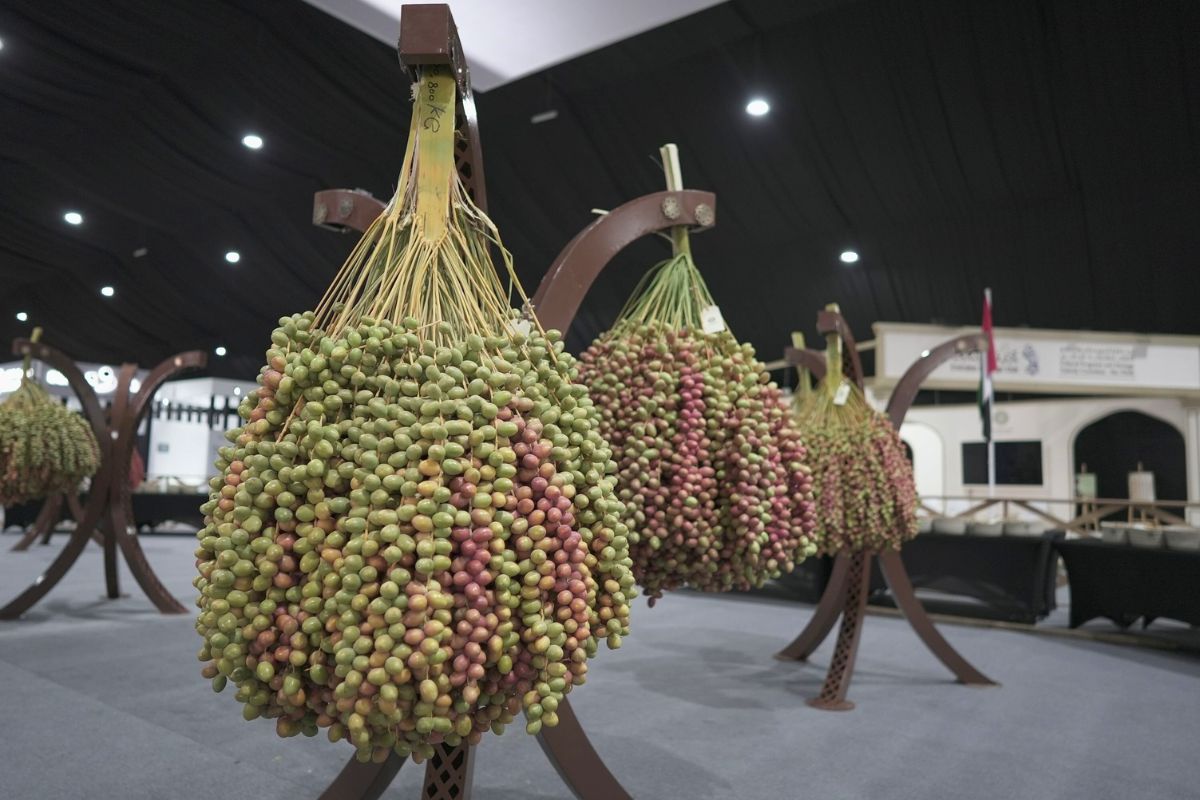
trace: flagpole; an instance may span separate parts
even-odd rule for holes
[[[994,497],[996,475],[995,452],[995,444],[991,428],[991,419],[989,419],[986,426],[987,436],[988,484],[988,498]],[[993,345],[991,341],[991,333],[989,329],[989,352],[984,354],[985,361],[984,366],[989,397],[988,408],[989,415],[993,413],[995,392],[987,361],[990,357],[990,352]],[[992,301],[990,287],[985,289],[985,303],[990,312]]]

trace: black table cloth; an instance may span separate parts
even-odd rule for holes
[[[1055,608],[1055,542],[1063,537],[1062,532],[1048,532],[1040,535],[1018,536],[1014,535],[984,536],[965,534],[942,534],[929,532],[921,534],[903,546],[901,556],[915,589],[970,599],[966,602],[949,598],[920,597],[928,611],[1033,624]],[[893,604],[880,575],[872,577],[872,602]]]
[[[1063,537],[1061,531],[1034,536],[984,536],[924,533],[904,545],[901,555],[915,589],[932,591],[949,597],[920,597],[927,610],[964,616],[1031,623],[1043,618],[1055,607],[1055,542]],[[832,558],[808,558],[790,575],[781,577],[776,584],[792,598],[813,604],[819,600],[832,572]],[[894,605],[877,563],[873,562],[870,590],[872,604]],[[970,600],[956,600],[953,596]]]
[[[1094,618],[1104,617],[1125,628],[1142,617],[1147,625],[1157,618],[1169,618],[1200,626],[1200,552],[1194,552],[1111,544],[1089,539],[1060,540],[1055,546],[1066,564],[1070,588],[1070,626],[1074,628]]]
[[[134,520],[137,527],[149,526],[152,531],[156,525],[169,521],[192,524],[198,527],[202,524],[203,516],[199,510],[200,505],[207,500],[207,495],[188,493],[176,494],[154,493],[134,493],[131,497]],[[33,524],[42,507],[42,501],[6,507],[4,527],[18,526],[24,529]],[[62,519],[68,519],[69,511],[64,505]]]

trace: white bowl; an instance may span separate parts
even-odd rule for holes
[[[966,533],[970,535],[983,536],[999,536],[1003,533],[1004,523],[1000,522],[970,522],[966,528]]]
[[[1129,542],[1133,546],[1152,548],[1162,548],[1164,545],[1164,534],[1162,529],[1134,525],[1127,527],[1127,531]]]
[[[1039,537],[1048,530],[1047,526],[1039,522],[1017,521],[1004,522],[1003,529],[1003,533],[1006,535]]]
[[[1200,528],[1180,525],[1176,526],[1167,526],[1163,530],[1165,544],[1168,549],[1179,550],[1200,550]]]
[[[1100,529],[1101,540],[1106,543],[1113,544],[1128,544],[1127,527],[1125,523],[1105,522],[1100,522]]]
[[[933,520],[931,530],[935,533],[960,535],[966,533],[968,523],[965,519],[951,518],[938,518]]]

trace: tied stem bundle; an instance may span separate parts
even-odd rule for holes
[[[30,357],[27,353],[23,362],[21,384],[0,406],[0,505],[12,505],[41,499],[60,492],[75,492],[83,480],[95,474],[99,465],[99,448],[90,424],[53,397],[38,383],[29,377]],[[31,338],[35,343],[40,339],[41,329],[36,327]]]
[[[280,319],[258,383],[239,409],[244,423],[220,452],[197,554],[202,672],[219,692],[232,680],[246,719],[273,718],[280,737],[326,730],[330,740],[349,739],[361,759],[431,755],[436,744],[477,743],[487,730],[499,732],[523,710],[530,734],[558,723],[557,707],[571,687],[583,683],[600,641],[615,649],[628,632],[629,604],[635,594],[622,504],[615,498],[612,449],[599,433],[598,413],[558,335],[511,308],[510,295],[527,304],[493,224],[471,201],[453,167],[454,80],[446,69],[427,69],[416,87],[408,147],[396,195],[363,237],[315,310]],[[502,253],[501,278],[491,258],[492,247]]]
[[[633,293],[614,325],[581,356],[581,374],[601,409],[601,432],[617,452],[619,498],[625,503],[627,527],[637,532],[631,549],[635,577],[652,599],[681,585],[714,592],[758,587],[816,551],[810,535],[814,523],[810,474],[805,464],[805,449],[779,393],[749,345],[738,342],[719,319],[714,300],[693,260],[685,228],[672,231],[673,256],[652,268]],[[670,189],[680,187],[673,144],[663,149]]]

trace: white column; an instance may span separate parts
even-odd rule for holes
[[[1200,404],[1190,403],[1186,406],[1187,416],[1187,427],[1185,440],[1187,471],[1187,497],[1190,502],[1200,502]],[[1200,509],[1191,508],[1186,516],[1190,523],[1194,525],[1200,525]]]

